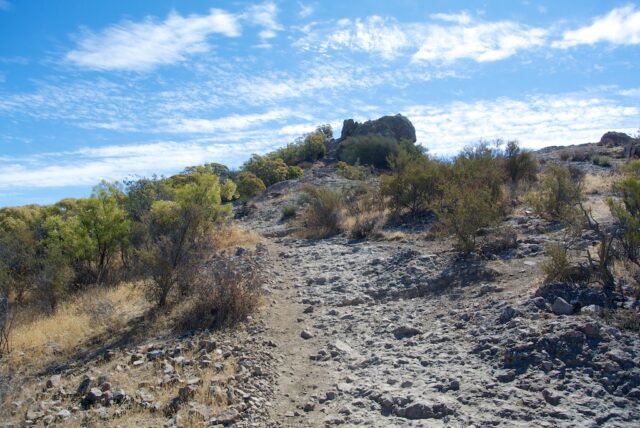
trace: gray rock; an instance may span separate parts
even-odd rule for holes
[[[46,385],[46,389],[56,388],[60,387],[61,381],[61,376],[59,375],[53,375],[47,380]]]
[[[416,328],[409,326],[400,326],[393,330],[393,334],[396,339],[400,340],[406,338],[408,338],[421,334],[421,331]]]
[[[300,337],[306,340],[313,338],[314,336],[312,333],[307,330],[304,330],[300,333]]]
[[[240,414],[236,408],[231,408],[217,414],[215,418],[217,424],[228,425],[234,422],[240,418]]]
[[[408,140],[412,142],[417,142],[415,129],[412,123],[405,117],[400,114],[393,116],[384,116],[378,119],[360,123],[356,122],[352,119],[344,120],[341,135],[341,140],[351,137],[375,135],[391,138],[398,140]]]
[[[396,413],[398,416],[413,420],[424,419],[440,419],[455,412],[445,404],[441,403],[434,403],[426,401],[418,401],[408,405],[405,407],[397,410]]]
[[[573,312],[573,306],[561,297],[557,297],[551,307],[553,313],[557,315],[571,315]]]
[[[502,311],[498,319],[498,323],[503,324],[505,324],[518,315],[518,311],[511,306],[506,306]]]

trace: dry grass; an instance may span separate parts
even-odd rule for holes
[[[68,355],[90,338],[114,329],[120,328],[133,318],[145,312],[150,307],[139,284],[124,283],[116,287],[89,289],[80,295],[60,304],[56,312],[50,316],[35,316],[30,319],[23,319],[16,327],[12,333],[11,342],[12,350],[10,361],[17,364],[24,362],[46,362],[48,354]]]
[[[246,230],[235,225],[232,225],[216,231],[214,236],[212,238],[215,244],[215,248],[221,250],[230,249],[238,247],[242,247],[248,249],[255,249],[256,245],[262,241],[260,235],[253,231]]]
[[[610,193],[612,188],[613,183],[619,179],[619,176],[613,175],[591,174],[587,174],[584,179],[584,192],[589,195],[597,195]]]

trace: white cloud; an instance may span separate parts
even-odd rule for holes
[[[455,14],[451,14],[441,13],[431,14],[430,17],[431,19],[455,23],[462,25],[467,25],[471,23],[472,19],[469,13],[465,11],[461,13]]]
[[[519,139],[524,146],[532,148],[540,148],[548,146],[576,144],[599,140],[602,134],[610,130],[633,132],[640,111],[638,107],[626,106],[609,99],[590,94],[531,95],[523,99],[503,98],[473,102],[455,102],[444,105],[418,105],[410,106],[403,111],[415,125],[419,143],[423,143],[432,153],[449,155],[457,153],[464,145],[484,139]]]
[[[246,11],[244,15],[245,19],[254,24],[265,28],[259,32],[259,37],[264,41],[276,37],[278,31],[282,31],[283,29],[282,25],[278,22],[277,17],[278,9],[275,3],[270,1],[250,6]]]
[[[575,30],[567,31],[563,34],[562,40],[553,42],[552,46],[558,48],[564,49],[584,44],[591,45],[601,42],[607,42],[616,45],[633,45],[640,44],[640,11],[635,9],[634,5],[629,5],[624,7],[614,9],[606,15],[595,18],[592,24]]]
[[[303,38],[295,43],[305,50],[318,50],[323,51],[341,49],[347,49],[379,54],[385,58],[391,59],[400,53],[402,49],[409,47],[412,43],[405,31],[394,19],[377,16],[371,16],[362,20],[358,18],[354,21],[347,19],[340,19],[329,31],[323,30],[316,31],[312,30]]]
[[[303,19],[308,17],[312,15],[315,11],[315,7],[312,5],[310,5],[299,2],[298,4],[300,8],[300,9],[298,13],[299,18]]]
[[[98,33],[86,32],[79,36],[78,47],[67,53],[66,58],[69,62],[81,67],[100,70],[121,70],[148,71],[159,65],[175,63],[183,60],[189,55],[206,52],[210,49],[207,39],[211,34],[219,34],[229,37],[234,37],[240,35],[240,28],[236,16],[218,9],[211,9],[209,15],[192,15],[184,17],[174,12],[169,15],[165,21],[161,22],[148,18],[141,22],[132,22],[128,21],[109,27]]]
[[[413,56],[414,61],[421,61],[450,62],[462,59],[470,59],[480,62],[496,61],[512,56],[522,50],[544,45],[546,34],[546,30],[539,28],[533,28],[509,21],[482,23],[471,25],[429,26],[426,30],[426,34],[419,49]]]
[[[435,14],[430,17],[439,23],[402,23],[390,18],[375,16],[355,20],[341,19],[329,28],[306,27],[302,30],[305,34],[295,45],[304,50],[325,52],[329,50],[346,49],[378,54],[387,59],[392,59],[409,52],[415,62],[450,62],[463,59],[470,59],[478,62],[495,61],[509,57],[522,50],[542,46],[546,43],[547,30],[528,26],[510,21],[486,22],[477,22],[466,12],[458,14]]]
[[[166,132],[185,133],[209,133],[223,131],[229,131],[245,129],[252,126],[269,122],[291,118],[297,115],[288,109],[277,109],[262,114],[232,115],[226,117],[215,119],[193,119],[189,118],[173,119],[166,120],[166,127],[160,131]]]

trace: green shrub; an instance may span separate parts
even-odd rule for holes
[[[137,254],[140,267],[145,275],[152,279],[149,289],[151,298],[160,306],[165,306],[172,291],[177,285],[185,289],[192,283],[204,260],[210,252],[211,240],[209,235],[216,226],[227,219],[231,212],[231,206],[221,204],[221,187],[217,177],[210,174],[195,173],[195,181],[172,191],[172,200],[160,200],[153,203],[149,214],[144,220],[146,232],[146,241]]]
[[[608,168],[612,166],[612,162],[611,158],[607,156],[597,155],[592,157],[592,161],[594,165]]]
[[[391,209],[398,215],[406,211],[413,217],[429,209],[432,203],[442,197],[444,176],[442,166],[436,162],[430,160],[424,155],[413,155],[402,149],[398,154],[390,160],[392,175],[384,175],[380,177],[380,185],[381,195],[388,198]]]
[[[640,264],[640,161],[632,161],[624,167],[625,177],[614,184],[613,189],[618,199],[609,198],[607,201],[619,232],[617,235],[619,243],[626,257],[633,262]]]
[[[546,276],[545,281],[546,283],[558,281],[567,281],[571,279],[571,265],[567,248],[563,245],[559,243],[553,243],[545,246],[545,252],[548,258],[542,265],[542,269]]]
[[[241,200],[246,201],[251,198],[259,194],[264,191],[266,187],[263,181],[254,174],[250,172],[242,172],[237,175],[236,179],[237,185],[237,191]]]
[[[384,224],[386,219],[385,207],[380,193],[373,188],[367,185],[359,185],[350,188],[343,192],[344,215],[342,220],[341,227],[352,239],[365,239],[379,231]]]
[[[553,220],[559,220],[569,224],[574,222],[579,213],[576,212],[576,206],[583,198],[583,179],[584,175],[577,169],[572,169],[562,166],[552,166],[548,168],[539,184],[538,189],[527,196],[527,201],[535,209],[537,213]]]
[[[76,216],[77,221],[70,223],[72,227],[67,230],[68,235],[65,240],[74,242],[74,251],[76,257],[89,263],[95,275],[95,282],[100,284],[114,279],[110,277],[114,263],[114,258],[128,243],[130,221],[125,210],[121,206],[120,201],[124,198],[124,194],[113,184],[104,182],[94,188],[92,197],[80,200]]]
[[[399,144],[395,139],[381,136],[371,135],[372,136],[350,137],[341,142],[339,150],[339,154],[340,160],[352,165],[358,164],[365,165],[371,165],[377,168],[389,168],[388,159],[398,153],[399,149]]]
[[[339,161],[337,165],[337,174],[342,177],[351,180],[365,180],[370,177],[371,173],[370,167],[368,167],[356,164],[357,165],[350,165],[343,161]]]
[[[198,276],[189,298],[188,310],[184,311],[181,325],[182,329],[212,329],[231,326],[245,320],[258,306],[260,302],[262,279],[257,261],[249,257],[244,257],[240,260],[222,256],[218,258],[207,272]]]
[[[520,182],[530,183],[536,181],[537,178],[538,164],[535,154],[529,151],[523,150],[520,147],[518,141],[511,141],[507,143],[504,153],[504,167],[513,187],[515,190]]]
[[[304,228],[303,235],[308,238],[323,238],[339,234],[342,218],[343,200],[341,192],[330,189],[308,185],[304,186],[302,190],[306,193],[308,205],[302,214],[301,223]]]
[[[330,125],[322,125],[313,132],[308,134],[294,142],[269,154],[268,157],[275,159],[279,158],[289,165],[296,165],[305,162],[314,162],[325,157],[326,153],[326,141],[332,138],[333,133]]]
[[[288,221],[296,217],[297,213],[297,207],[294,205],[287,205],[282,207],[281,212],[281,220],[284,221]]]
[[[266,156],[262,156],[254,154],[243,166],[242,170],[245,172],[249,172],[261,179],[264,184],[268,187],[274,184],[288,179],[290,174],[289,166],[280,158],[271,158]]]
[[[448,168],[445,176],[441,202],[436,208],[436,212],[447,229],[456,236],[458,249],[465,252],[473,251],[476,247],[476,237],[479,230],[497,224],[507,212],[508,206],[504,190],[505,178],[504,170],[501,166],[498,152],[483,143],[478,145],[465,148]]]
[[[288,180],[293,179],[298,179],[303,177],[304,176],[304,172],[300,167],[296,166],[289,166],[287,170],[287,178]]]

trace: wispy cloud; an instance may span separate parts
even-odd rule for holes
[[[274,2],[270,1],[249,6],[245,13],[243,15],[244,19],[255,25],[261,26],[263,29],[259,32],[259,36],[262,40],[264,44],[260,47],[269,47],[268,40],[276,37],[278,31],[283,31],[283,26],[277,21],[278,8]]]
[[[257,114],[248,114],[242,115],[236,114],[216,119],[198,119],[188,118],[170,119],[166,120],[166,125],[163,131],[177,133],[210,133],[222,131],[230,131],[242,129],[257,125],[275,121],[280,121],[300,116],[288,109],[276,109],[265,113]]]
[[[426,35],[423,39],[420,48],[413,56],[414,61],[445,62],[450,62],[463,59],[469,59],[479,62],[485,62],[501,60],[513,56],[519,51],[544,45],[547,31],[541,28],[533,28],[517,23],[508,21],[486,23],[466,24],[459,22],[455,25],[445,26],[429,26],[426,30]]]
[[[306,18],[312,15],[315,11],[315,6],[314,6],[310,4],[305,4],[301,2],[298,3],[300,10],[299,8],[298,17],[302,19]]]
[[[554,145],[578,144],[598,140],[603,133],[610,130],[617,130],[631,132],[637,127],[637,118],[640,112],[638,107],[621,104],[611,99],[593,94],[560,94],[556,95],[533,95],[522,99],[504,98],[471,102],[455,102],[443,105],[412,105],[404,110],[416,127],[418,140],[426,145],[432,153],[454,155],[463,145],[484,139],[519,139],[525,147],[538,148]]]
[[[467,11],[459,14],[432,14],[432,23],[401,23],[394,19],[375,16],[355,20],[341,19],[329,28],[307,27],[305,36],[298,40],[296,45],[305,50],[350,50],[378,54],[386,59],[392,59],[402,55],[410,55],[415,62],[450,62],[463,59],[470,59],[478,62],[497,61],[514,55],[519,51],[541,46],[546,42],[547,30],[528,26],[510,21],[485,22],[474,19]]]
[[[591,45],[602,42],[607,42],[616,45],[635,45],[640,44],[640,10],[638,10],[632,5],[626,6],[614,9],[606,15],[595,18],[591,25],[582,27],[575,30],[567,31],[563,34],[562,40],[553,42],[552,46],[558,48],[564,49],[580,45]]]
[[[126,21],[107,28],[98,33],[85,30],[83,34],[79,35],[77,47],[66,54],[66,60],[80,67],[99,70],[120,70],[147,71],[164,64],[170,64],[182,61],[189,55],[207,52],[210,48],[207,39],[211,34],[218,34],[228,37],[234,37],[240,35],[240,27],[236,16],[219,9],[211,9],[208,15],[191,15],[184,17],[173,11],[163,22],[158,22],[150,17],[141,22]]]
[[[0,11],[6,11],[11,9],[12,7],[11,3],[7,0],[0,0]]]

